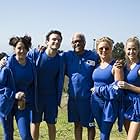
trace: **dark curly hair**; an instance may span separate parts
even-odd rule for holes
[[[29,48],[31,48],[32,43],[31,42],[31,37],[26,35],[23,37],[18,37],[18,36],[10,38],[9,43],[9,45],[14,46],[12,47],[16,47],[16,45],[18,42],[22,42],[25,46],[25,48],[28,52]]]
[[[49,36],[52,34],[58,34],[60,37],[62,41],[62,35],[60,31],[56,30],[51,30],[46,36],[46,40],[49,41]]]
[[[0,55],[0,60],[4,57],[6,56],[7,58],[8,56],[5,52],[1,52]]]

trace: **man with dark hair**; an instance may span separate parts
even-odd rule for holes
[[[32,114],[32,118],[31,131],[33,140],[38,140],[39,138],[39,129],[40,123],[42,122],[42,118],[46,122],[48,126],[48,130],[49,140],[55,140],[56,136],[56,129],[55,124],[57,121],[58,110],[58,106],[60,105],[61,98],[63,86],[63,78],[64,80],[63,71],[63,65],[61,53],[57,52],[60,47],[62,41],[62,37],[61,32],[60,32],[56,30],[51,30],[46,36],[46,43],[45,41],[46,46],[42,50],[36,49],[35,50],[30,52],[29,57],[31,57],[32,61],[34,61],[36,66],[37,74],[38,95],[37,99],[38,103],[38,111],[33,110]]]

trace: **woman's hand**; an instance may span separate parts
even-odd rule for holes
[[[119,68],[119,69],[124,67],[125,61],[126,60],[121,59],[120,60],[116,60],[115,64],[114,62],[114,67]]]

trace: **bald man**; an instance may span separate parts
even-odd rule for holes
[[[71,43],[72,45],[73,51],[69,51],[64,53],[65,65],[65,74],[67,75],[69,79],[68,92],[69,96],[68,103],[68,121],[74,123],[74,128],[75,140],[82,140],[82,133],[83,127],[87,127],[88,133],[88,140],[93,140],[95,136],[95,128],[93,114],[92,116],[90,104],[91,93],[90,89],[93,87],[92,74],[93,70],[94,70],[96,65],[98,62],[98,56],[96,52],[90,51],[85,49],[86,41],[85,36],[81,33],[77,32],[73,34]]]

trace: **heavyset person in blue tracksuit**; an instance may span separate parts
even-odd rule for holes
[[[32,109],[32,105],[34,105],[34,96],[35,92],[34,88],[35,80],[35,70],[32,63],[31,62],[26,56],[26,55],[28,51],[31,46],[31,37],[27,36],[23,36],[25,37],[12,37],[9,42],[10,45],[13,46],[14,50],[14,54],[9,58],[7,64],[8,66],[11,70],[13,74],[13,78],[15,85],[15,98],[16,98],[12,109],[10,113],[10,129],[5,130],[11,133],[10,139],[9,137],[7,140],[13,140],[13,131],[14,131],[13,117],[15,116],[20,135],[22,140],[32,140],[30,132],[30,110]]]
[[[118,92],[117,83],[112,83],[117,80],[122,80],[121,77],[121,73],[123,73],[123,70],[118,68],[114,66],[114,61],[112,61],[112,52],[113,42],[110,38],[106,37],[101,37],[103,38],[98,39],[96,43],[96,48],[100,58],[100,62],[96,69],[94,71],[92,75],[92,78],[94,82],[94,85],[92,97],[92,102],[91,102],[93,114],[96,120],[99,127],[100,133],[100,139],[103,140],[109,140],[111,130],[114,123],[118,115],[120,107],[120,103],[122,100],[122,99]],[[113,87],[117,87],[117,88],[115,88]],[[123,113],[122,116],[123,118]],[[120,98],[120,102],[119,100]]]
[[[61,98],[63,86],[64,72],[61,70],[63,70],[62,57],[58,50],[60,47],[62,41],[62,37],[61,32],[60,32],[56,30],[51,30],[46,36],[46,47],[41,50],[36,49],[31,51],[28,55],[32,60],[35,63],[37,72],[38,92],[38,99],[37,97],[38,102],[38,106],[39,112],[33,111],[32,118],[32,125],[31,130],[32,136],[34,140],[38,140],[39,138],[39,128],[41,121],[42,123],[42,118],[46,122],[48,126],[48,130],[49,140],[55,140],[56,134],[56,129],[55,124],[57,121],[58,110],[58,106],[60,105]]]
[[[125,89],[125,110],[125,128],[128,134],[127,139],[128,140],[137,140],[138,136],[140,132],[140,57],[140,42],[138,38],[136,37],[132,37],[127,40],[125,48],[126,58],[126,66],[124,70],[125,79],[124,80],[126,81],[120,81],[118,82],[118,86],[123,89]]]
[[[5,53],[0,53],[0,63],[2,64],[0,70],[0,121],[1,121],[4,133],[4,140],[11,140],[12,138],[12,133],[9,131],[7,130],[11,130],[10,127],[10,117],[9,113],[10,113],[14,103],[15,99],[15,94],[14,90],[15,90],[13,78],[12,72],[11,71],[8,67],[4,66],[7,60],[7,54]]]
[[[91,112],[90,103],[91,92],[90,90],[93,85],[92,77],[92,73],[95,67],[98,62],[98,55],[94,52],[86,50],[85,51],[85,46],[86,42],[85,37],[82,33],[75,33],[72,38],[72,46],[74,50],[75,51],[69,51],[64,53],[65,63],[65,72],[69,79],[68,90],[69,97],[68,102],[68,121],[70,122],[74,122],[74,128],[75,140],[82,140],[82,133],[83,127],[87,127],[88,133],[88,140],[93,140],[95,136],[95,131],[94,120]]]

